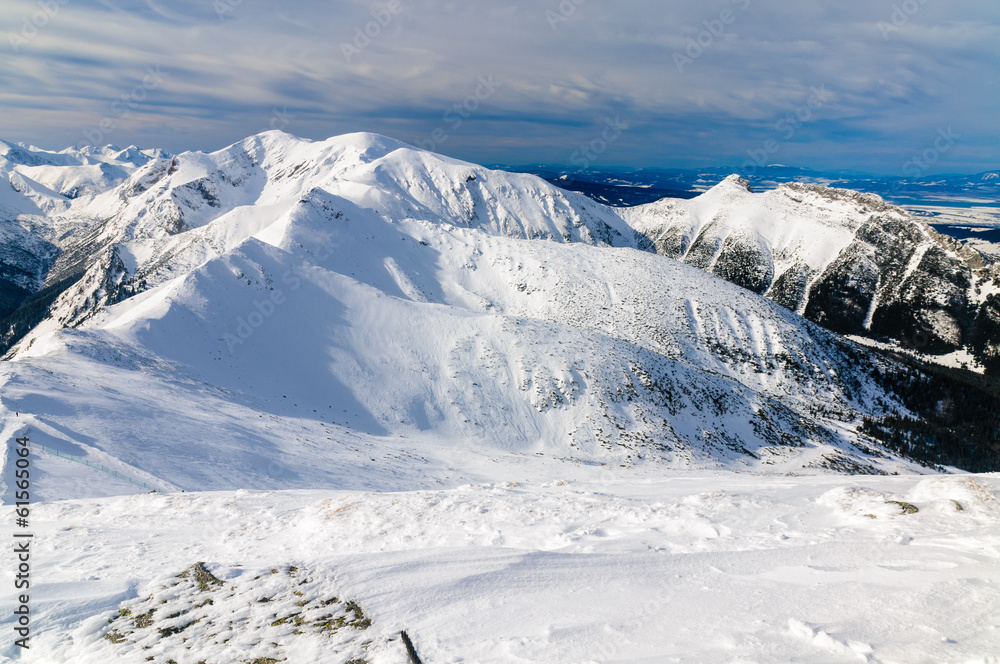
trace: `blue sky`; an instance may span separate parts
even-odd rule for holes
[[[213,150],[272,127],[314,139],[354,131],[374,131],[478,163],[657,167],[734,166],[752,161],[886,174],[976,172],[1000,167],[1000,2],[980,0],[841,0],[837,2],[718,0],[691,2],[580,0],[284,0],[3,0],[0,16],[0,138],[52,148],[95,142],[181,150]]]

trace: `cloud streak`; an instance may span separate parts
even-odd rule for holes
[[[833,4],[743,0],[715,0],[705,3],[665,3],[642,0],[626,3],[566,0],[574,9],[553,27],[550,12],[562,12],[557,0],[455,1],[368,0],[348,2],[225,0],[225,12],[213,1],[70,0],[16,50],[4,46],[39,9],[37,1],[8,0],[0,11],[0,137],[55,148],[80,143],[83,133],[112,112],[112,104],[142,81],[147,67],[161,67],[165,79],[116,128],[109,140],[177,150],[217,148],[267,128],[276,108],[291,113],[287,131],[312,138],[359,130],[378,131],[415,144],[441,126],[446,113],[470,94],[482,76],[504,83],[438,147],[439,151],[480,162],[569,164],[574,151],[600,133],[609,118],[619,117],[630,126],[592,165],[645,166],[739,165],[776,131],[776,124],[807,101],[813,87],[825,86],[832,96],[774,156],[780,162],[820,168],[853,168],[893,174],[942,127],[951,126],[963,137],[934,168],[942,172],[994,169],[1000,161],[1000,83],[1000,7],[974,0],[926,0],[893,26],[894,2],[847,0]],[[674,58],[693,42],[701,45],[699,55],[680,69]],[[359,50],[354,41],[374,20],[378,27]],[[345,58],[344,44],[359,51]]]

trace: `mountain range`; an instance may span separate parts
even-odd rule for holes
[[[977,470],[1000,468],[995,382],[987,375],[946,366],[956,358],[989,373],[996,370],[999,283],[986,259],[873,195],[792,183],[758,195],[734,175],[692,200],[667,199],[630,209],[612,208],[531,175],[498,171],[434,154],[375,134],[350,134],[315,143],[273,130],[216,152],[173,155],[136,148],[54,152],[5,143],[0,169],[10,185],[1,198],[3,294],[0,414],[6,436],[30,426],[47,446],[159,486],[185,489],[365,487],[373,460],[407,481],[441,482],[472,467],[454,459],[543,457],[582,464],[800,472],[890,473],[945,465]],[[955,355],[935,364],[930,353]]]
[[[788,183],[815,184],[876,194],[896,205],[929,205],[935,203],[970,203],[988,205],[1000,196],[1000,171],[994,170],[968,174],[930,174],[914,171],[904,175],[878,175],[846,170],[826,171],[775,164],[744,163],[733,167],[673,168],[600,168],[595,166],[584,170],[573,170],[554,165],[536,164],[513,166],[498,164],[493,167],[503,170],[535,174],[558,186],[587,194],[609,205],[628,206],[653,202],[663,197],[690,198],[709,189],[730,174],[741,173],[751,184],[755,191],[766,191]]]

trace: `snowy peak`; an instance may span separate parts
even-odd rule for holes
[[[165,244],[206,243],[210,235],[219,249],[225,250],[276,221],[298,201],[317,191],[329,192],[391,219],[415,219],[483,230],[495,235],[636,247],[636,234],[615,213],[581,196],[558,190],[537,177],[500,172],[436,155],[375,134],[357,133],[317,142],[300,139],[278,130],[251,137],[213,154],[185,153],[171,159],[158,159],[137,170],[126,182],[79,210],[88,217],[108,220],[104,234],[107,243],[145,242],[147,255],[162,255]],[[253,223],[232,225],[232,219],[254,217]],[[190,237],[179,237],[196,230]]]
[[[575,193],[565,192],[534,176],[501,172],[427,152],[377,134],[355,133],[319,141],[304,140],[278,130],[252,136],[214,153],[188,152],[172,157],[151,157],[147,163],[130,171],[121,184],[89,199],[74,202],[63,215],[80,229],[62,242],[63,253],[49,272],[48,286],[78,279],[77,287],[60,295],[51,307],[50,319],[61,325],[77,325],[99,312],[102,307],[177,277],[234,248],[254,236],[279,245],[291,212],[300,202],[328,197],[347,202],[382,220],[410,220],[477,230],[496,236],[624,247],[649,246],[647,242],[611,210]],[[39,200],[54,193],[25,173],[19,187]],[[111,147],[87,155],[135,157],[134,149]],[[60,196],[45,210],[59,212]]]
[[[34,167],[38,166],[69,167],[88,166],[102,164],[115,167],[141,166],[158,157],[167,156],[162,150],[143,150],[134,145],[124,149],[112,145],[99,147],[87,146],[80,148],[68,148],[58,152],[50,151],[33,146],[26,146],[0,140],[0,156],[11,166],[21,166]]]
[[[437,155],[373,133],[350,134],[319,142],[303,140],[279,131],[271,131],[249,138],[213,154],[187,153],[178,156],[165,168],[162,159],[147,165],[117,192],[111,192],[85,211],[94,217],[138,217],[140,212],[151,208],[160,212],[143,216],[153,235],[156,228],[192,229],[206,225],[241,206],[289,204],[312,190],[323,189],[395,218],[419,218],[468,227],[481,227],[497,234],[631,246],[635,245],[634,233],[612,212],[578,195],[560,191],[536,177],[499,172]]]
[[[758,293],[837,332],[894,341],[932,353],[949,353],[969,346],[970,340],[983,335],[977,328],[974,270],[982,265],[981,257],[932,231],[928,226],[877,195],[797,183],[781,184],[774,190],[757,194],[748,191],[737,176],[732,176],[693,200],[667,200],[622,211],[624,219],[654,242],[658,253],[681,260]]]
[[[795,201],[805,196],[809,196],[814,207],[821,201],[841,202],[847,205],[860,214],[866,214],[872,212],[890,212],[902,216],[907,216],[903,209],[886,202],[882,197],[875,194],[812,184],[794,183],[780,183],[775,190],[782,191],[788,197]]]
[[[753,193],[753,191],[748,180],[744,179],[738,174],[732,174],[727,176],[719,186],[732,186],[734,185],[748,192]]]
[[[378,134],[367,132],[358,132],[335,136],[319,141],[302,138],[280,130],[270,130],[247,138],[223,150],[228,151],[240,149],[260,158],[262,165],[269,160],[273,164],[305,159],[315,160],[318,156],[336,154],[363,163],[368,163],[378,158],[383,157],[399,149],[417,149],[400,141]]]
[[[16,195],[0,194],[0,212],[12,217],[22,214],[52,215],[65,213],[76,204],[89,201],[96,195],[118,186],[135,170],[164,154],[158,150],[141,150],[134,146],[121,150],[115,146],[71,148],[56,153],[32,146],[17,145],[0,140],[0,177],[9,182]]]

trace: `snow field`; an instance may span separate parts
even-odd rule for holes
[[[31,654],[19,661],[85,664],[138,661],[131,641],[115,643],[103,637],[113,630],[137,632],[157,662],[165,652],[179,664],[245,662],[250,654],[294,663],[367,661],[371,664],[406,663],[398,632],[407,629],[425,662],[880,662],[885,663],[992,662],[1000,642],[1000,509],[998,476],[900,477],[769,477],[705,472],[631,481],[586,478],[527,483],[501,482],[401,493],[306,491],[149,495],[49,503],[37,507],[36,575],[44,581],[35,600],[40,632]],[[334,618],[355,619],[345,603],[353,600],[372,624],[364,630],[345,629],[331,636],[309,629],[295,635],[294,602],[307,602],[299,621],[312,623],[324,616],[310,602],[339,598]],[[209,593],[218,603],[194,610],[205,594],[177,575],[199,562],[225,583]],[[109,619],[125,607],[136,617],[155,607],[147,598],[169,600],[158,621],[142,631]],[[205,618],[182,632],[198,646],[186,651],[157,630],[184,626],[185,617],[165,617],[187,609]],[[231,631],[233,647],[209,643],[222,624]]]

